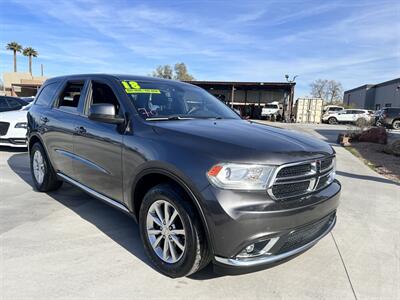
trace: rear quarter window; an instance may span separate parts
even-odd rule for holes
[[[50,83],[44,86],[37,97],[36,102],[35,100],[35,105],[46,106],[50,106],[53,101],[55,97],[56,89],[57,91],[58,83],[56,82],[52,82],[54,83]]]

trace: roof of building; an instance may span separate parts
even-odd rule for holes
[[[202,85],[207,86],[205,85],[222,86],[228,86],[226,85],[233,86],[279,86],[284,87],[293,86],[297,83],[293,82],[252,82],[242,81],[244,82],[238,81],[205,81],[194,80],[190,81],[184,81],[191,84],[200,85]]]
[[[395,78],[397,79],[394,79],[380,83],[376,84],[366,84],[352,89],[348,90],[345,91],[344,94],[352,92],[357,90],[364,89],[368,89],[374,87],[374,88],[377,87],[388,85],[398,82],[400,83],[400,78]]]

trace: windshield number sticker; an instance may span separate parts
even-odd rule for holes
[[[125,92],[128,94],[138,93],[153,94],[159,94],[161,93],[159,89],[142,89],[138,83],[134,81],[121,81],[121,82],[125,89]]]

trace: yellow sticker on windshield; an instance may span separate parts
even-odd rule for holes
[[[121,82],[125,89],[125,92],[129,94],[136,93],[158,94],[162,93],[157,89],[141,89],[140,85],[137,82],[133,81],[121,81]]]
[[[160,90],[156,89],[125,89],[126,93],[130,94],[131,93],[142,93],[155,94],[159,94],[161,93]]]

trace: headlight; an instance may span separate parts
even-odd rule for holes
[[[333,157],[332,165],[332,169],[329,175],[329,177],[327,183],[328,184],[332,183],[334,180],[336,176],[336,157]]]
[[[271,166],[259,165],[236,164],[230,163],[222,163],[214,166],[207,172],[207,176],[211,183],[220,188],[224,189],[247,190],[266,190],[276,167]]]
[[[15,127],[16,128],[22,128],[27,129],[27,122],[20,122],[16,124]]]

